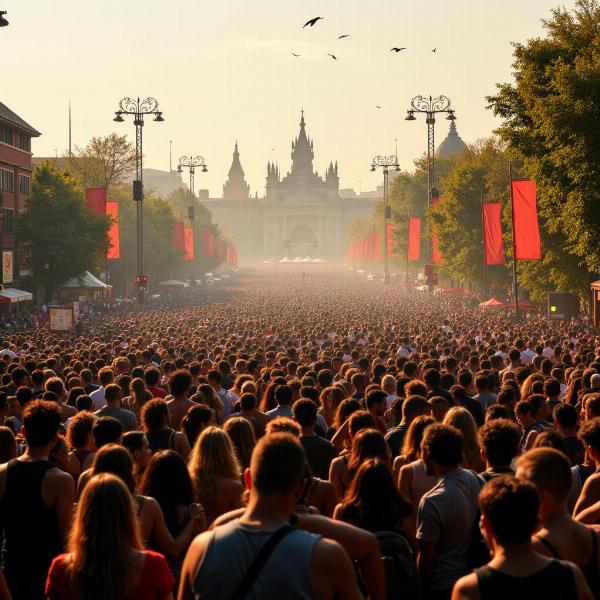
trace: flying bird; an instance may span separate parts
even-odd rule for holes
[[[351,36],[349,35],[351,34],[345,34],[341,35],[337,38],[338,40],[343,39]]]
[[[436,53],[437,49],[438,48],[435,48],[431,50],[433,51],[431,52]]]
[[[381,109],[382,107],[378,105],[376,107],[377,109]]]
[[[292,51],[292,55],[296,57],[300,57],[302,55],[297,54],[293,52]]]
[[[335,55],[328,53],[327,55],[331,57],[332,59],[337,60],[337,57]]]
[[[389,51],[392,51],[398,53],[401,51],[408,49],[404,47],[398,48],[400,47],[394,47]]]
[[[303,27],[304,28],[308,26],[309,26],[313,27],[318,21],[319,20],[323,19],[323,17],[316,17],[312,19],[311,19],[304,24]]]

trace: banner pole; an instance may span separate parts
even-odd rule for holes
[[[481,206],[482,237],[483,257],[483,301],[487,300],[487,262],[486,257],[485,234],[484,204],[484,192],[483,188],[484,184],[482,179],[481,190],[481,196],[480,200]]]
[[[513,250],[513,276],[515,313],[515,322],[519,322],[518,289],[518,281],[517,266],[516,247],[515,224],[514,214],[515,216],[514,204],[513,187],[512,164],[509,162],[510,189],[511,211],[512,236]]]

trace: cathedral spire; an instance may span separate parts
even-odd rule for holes
[[[312,143],[307,136],[305,127],[306,123],[304,117],[304,112],[302,108],[301,114],[300,127],[300,131],[298,136],[292,145],[292,174],[298,174],[311,175],[313,172],[313,161],[314,155]]]
[[[228,178],[223,187],[223,199],[245,199],[249,198],[250,192],[250,186],[246,183],[243,169],[241,165],[239,157],[238,144],[236,139],[233,155],[232,163],[228,174]]]

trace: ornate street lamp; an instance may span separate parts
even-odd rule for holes
[[[137,270],[136,283],[138,290],[138,299],[141,304],[144,300],[144,290],[147,283],[147,277],[144,273],[143,228],[143,200],[144,202],[142,163],[143,159],[142,148],[142,134],[145,115],[154,115],[153,121],[163,122],[162,112],[158,108],[158,103],[154,98],[149,97],[142,100],[125,97],[119,103],[119,109],[115,113],[114,121],[120,123],[124,121],[123,115],[133,115],[136,132],[136,177],[133,183],[133,199],[136,203]]]
[[[389,168],[392,167],[397,171],[401,171],[400,170],[396,151],[396,155],[378,155],[373,158],[370,171],[375,172],[377,167],[381,167],[383,171],[384,181],[384,244],[384,281],[387,285],[390,281],[389,264],[388,237],[388,224],[391,217],[391,208],[389,204]]]

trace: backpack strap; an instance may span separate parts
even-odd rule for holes
[[[254,584],[272,553],[281,540],[295,529],[290,525],[284,525],[275,531],[261,548],[243,578],[234,591],[230,600],[244,600]]]

